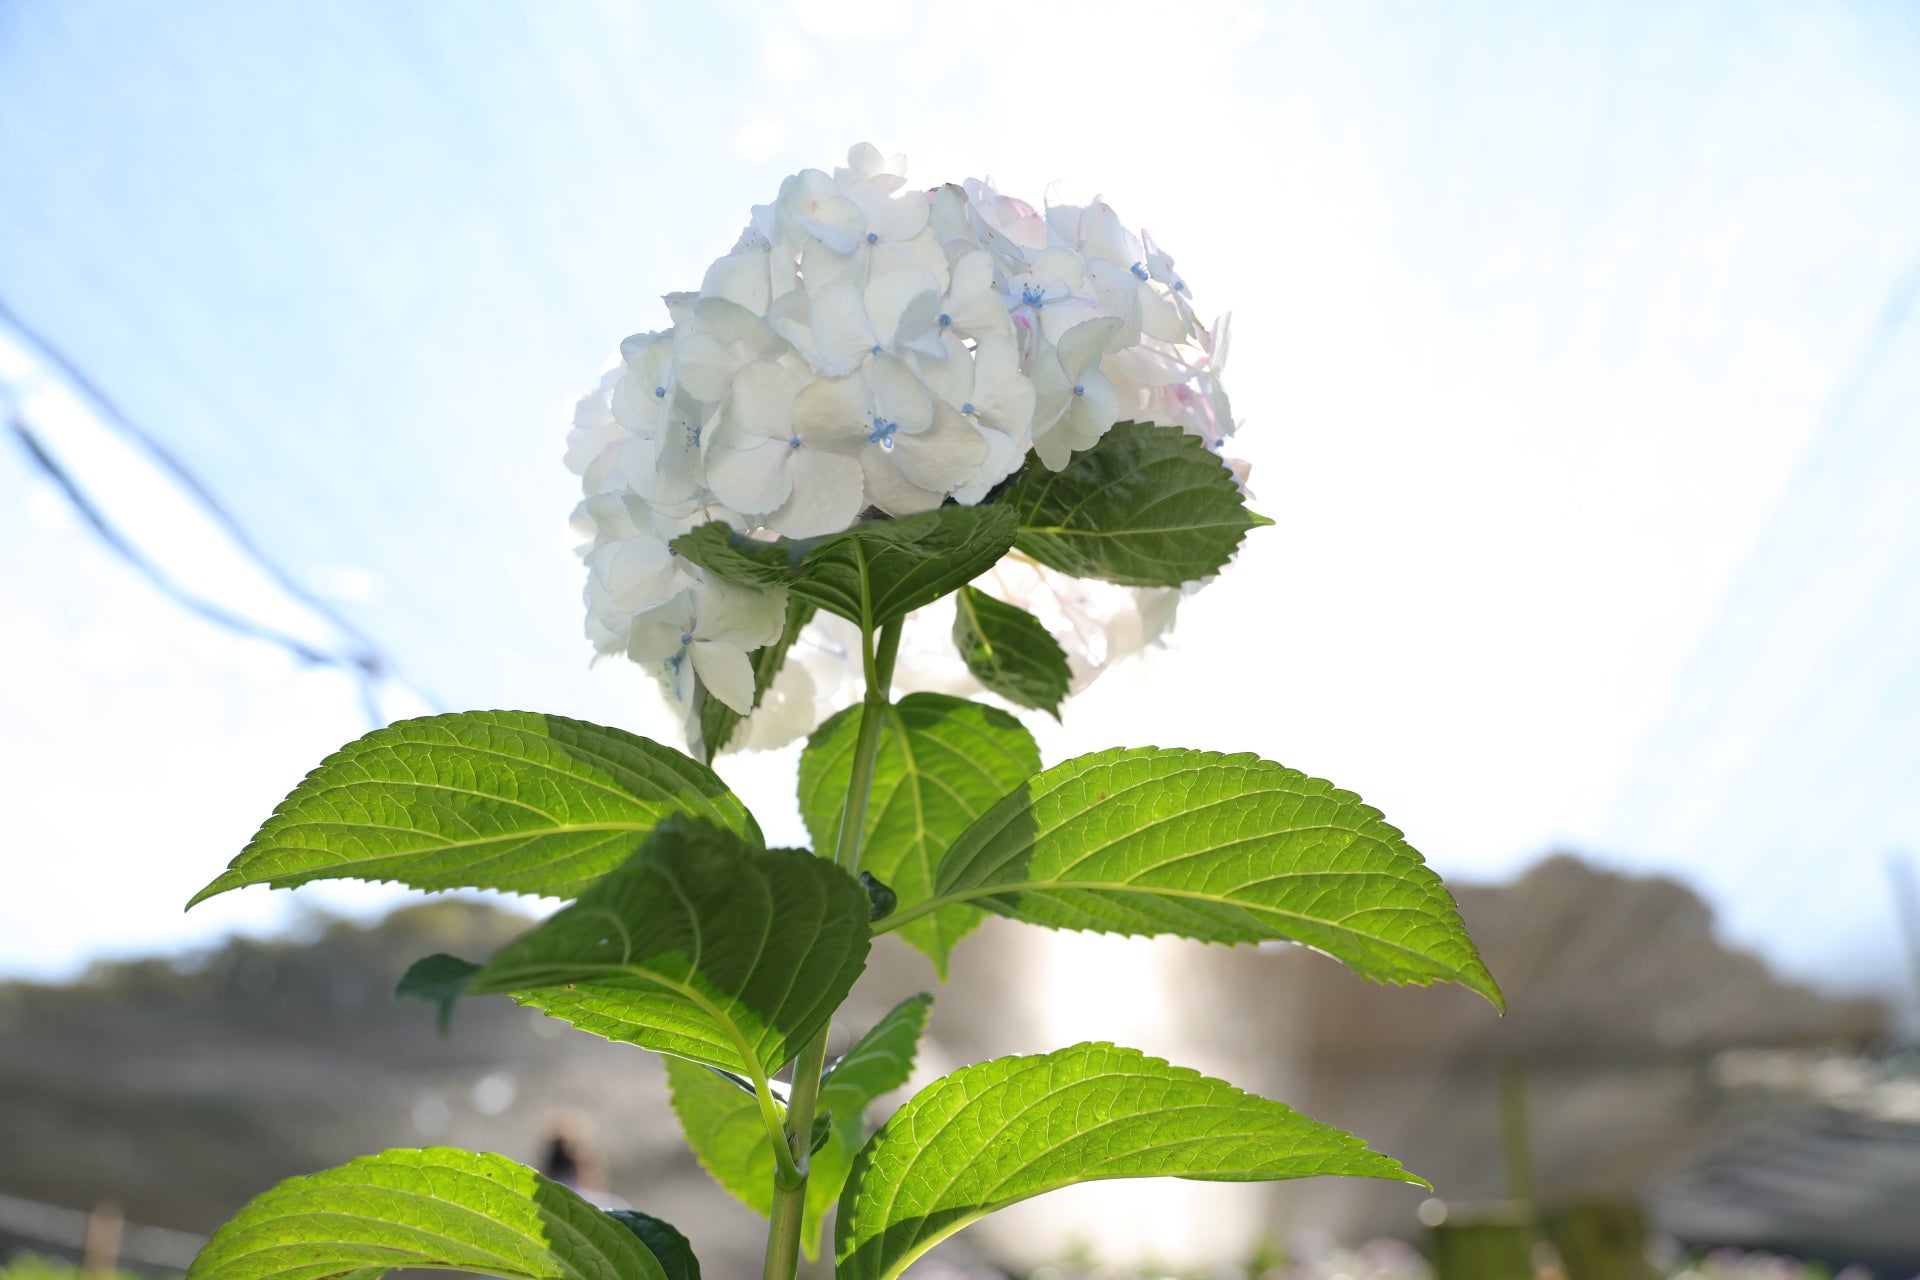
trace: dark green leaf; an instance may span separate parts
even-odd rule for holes
[[[1007,497],[1019,512],[1018,548],[1043,564],[1070,575],[1144,587],[1172,587],[1216,573],[1232,557],[1248,529],[1271,522],[1248,511],[1233,473],[1194,436],[1175,428],[1122,421],[1092,448],[1076,454],[1060,473],[1030,465]]]
[[[357,1159],[337,1168],[284,1181],[251,1201],[213,1236],[191,1265],[189,1280],[368,1280],[399,1268],[466,1271],[518,1280],[669,1280],[668,1273],[640,1238],[572,1191],[504,1157],[447,1148],[390,1151]]]
[[[953,640],[970,671],[987,689],[1018,705],[1044,711],[1058,718],[1058,707],[1067,695],[1071,676],[1066,653],[1039,621],[1028,612],[968,585],[957,592]]]
[[[285,888],[328,877],[399,882],[420,889],[485,888],[568,898],[625,859],[664,816],[684,812],[762,842],[756,823],[715,773],[682,753],[622,731],[562,717],[520,712],[460,712],[397,722],[346,745],[305,777],[222,875],[195,896],[189,906],[221,892],[259,882]]]
[[[722,522],[710,522],[672,541],[673,551],[725,580],[749,587],[788,586],[793,596],[861,624],[878,627],[943,596],[991,568],[1013,544],[1017,523],[1012,509],[1003,505],[948,507],[895,519],[879,519],[859,524],[841,532],[811,539],[763,541],[744,536]]]
[[[1138,935],[1171,934],[1227,944],[1287,938],[1321,950],[1375,981],[1423,985],[1439,979],[1462,984],[1501,1006],[1501,995],[1463,927],[1449,892],[1397,830],[1351,792],[1251,755],[1140,748],[1110,750],[1070,760],[1028,780],[958,837],[941,863],[932,897],[904,907],[877,930],[898,928],[950,903],[980,906],[1012,918],[1051,927]]]
[[[468,987],[472,994],[503,992],[596,1034],[702,1062],[763,1082],[830,1018],[863,968],[869,945],[868,899],[859,882],[837,866],[799,850],[760,850],[717,828],[676,817],[663,822],[635,856],[591,887],[575,902],[502,949]]]
[[[874,1099],[906,1084],[932,997],[922,994],[902,1002],[869,1031],[824,1077],[818,1105],[823,1114],[831,1114],[831,1128],[812,1156],[801,1241],[809,1259],[817,1256],[822,1220],[840,1193],[854,1154],[867,1138],[863,1114]],[[775,1159],[753,1098],[695,1064],[670,1057],[665,1062],[675,1110],[695,1154],[714,1180],[763,1216],[771,1212]]]
[[[840,1201],[835,1237],[840,1280],[891,1280],[934,1244],[988,1213],[1051,1190],[1101,1179],[1170,1176],[1206,1181],[1267,1181],[1333,1174],[1416,1182],[1397,1162],[1371,1151],[1359,1139],[1221,1081],[1109,1044],[1084,1044],[1050,1054],[997,1059],[962,1069],[929,1085],[898,1111],[859,1153]]]
[[[481,970],[482,966],[445,953],[438,953],[414,962],[400,980],[394,994],[396,999],[422,1001],[436,1005],[436,1021],[438,1032],[443,1036],[449,1033],[453,1007],[465,992],[472,977]]]
[[[701,1280],[700,1266],[686,1237],[669,1223],[646,1213],[625,1209],[607,1210],[612,1218],[637,1236],[653,1255],[665,1273],[667,1280]]]
[[[793,643],[817,610],[813,605],[790,594],[783,634],[777,642],[757,650],[751,655],[755,681],[754,710],[759,708],[767,691],[779,674]],[[710,697],[703,686],[695,695],[702,700],[699,715],[704,759],[710,762],[726,749],[742,719],[740,715],[717,698]]]
[[[925,900],[933,891],[934,871],[948,845],[995,802],[1039,769],[1039,752],[1028,732],[1013,715],[944,694],[920,693],[907,696],[886,711],[867,813],[861,863],[893,889],[903,910]],[[815,731],[800,761],[799,806],[817,848],[835,848],[862,708],[857,705],[833,717]],[[900,931],[901,937],[928,956],[943,979],[950,949],[982,919],[979,910],[963,904],[935,915],[921,916]]]

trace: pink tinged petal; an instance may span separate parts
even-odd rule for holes
[[[806,381],[802,376],[783,365],[765,361],[757,361],[742,368],[732,381],[728,405],[730,420],[746,432],[785,443],[793,435],[791,410],[794,397]]]
[[[741,716],[751,714],[755,685],[752,664],[742,648],[729,642],[697,639],[688,647],[694,669],[706,690]]]
[[[768,252],[758,248],[748,248],[718,259],[709,267],[702,281],[701,292],[704,298],[726,299],[757,313],[763,313],[771,299],[771,290]]]
[[[874,413],[901,434],[917,434],[928,429],[933,422],[936,402],[926,386],[903,361],[891,356],[877,355],[873,361]]]
[[[942,493],[927,490],[913,484],[903,476],[894,458],[894,450],[884,449],[878,445],[867,445],[858,456],[865,475],[866,500],[891,515],[900,516],[936,509],[945,501]]]
[[[852,524],[864,505],[864,484],[862,468],[855,457],[804,445],[794,451],[790,469],[793,479],[793,494],[780,509],[765,517],[764,523],[776,532],[790,538],[813,537],[842,530]]]
[[[974,357],[959,336],[948,331],[940,340],[937,358],[915,355],[910,362],[919,377],[935,395],[957,408],[972,401],[975,381]],[[1017,377],[1017,352],[1013,358]]]
[[[849,452],[865,442],[872,429],[872,392],[865,378],[857,377],[821,378],[809,383],[796,395],[792,410],[796,433],[806,446]]]
[[[629,627],[627,649],[629,656],[645,665],[667,659],[680,652],[685,645],[683,637],[689,634],[692,624],[692,592],[688,588],[667,602],[636,615]]]
[[[901,432],[894,437],[894,453],[897,466],[904,477],[918,487],[944,495],[973,475],[985,459],[987,447],[979,432],[957,412],[937,403],[931,426],[921,433],[912,435]]]
[[[1005,338],[982,338],[972,355],[973,370],[972,411],[979,420],[1009,435],[1023,437],[1031,430],[1035,414],[1036,394],[1034,384],[1020,373],[1018,352],[1013,343]]]
[[[761,514],[775,510],[787,501],[794,485],[790,470],[792,447],[785,441],[749,434],[730,421],[724,420],[713,430],[715,438],[706,465],[706,480],[713,493],[725,504],[747,514]]]
[[[1062,370],[1070,380],[1077,381],[1099,358],[1113,337],[1122,328],[1122,321],[1113,317],[1103,317],[1083,321],[1066,330],[1054,343]]]
[[[815,347],[824,366],[838,370],[852,370],[877,347],[878,341],[867,313],[861,291],[850,283],[841,282],[819,287],[809,287],[808,292],[812,300],[811,315]]]

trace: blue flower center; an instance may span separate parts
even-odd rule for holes
[[[657,398],[664,398],[666,391],[663,386],[656,386],[654,393]]]
[[[884,449],[891,449],[893,445],[893,438],[898,426],[896,422],[887,421],[876,414],[873,419],[873,429],[869,436],[870,442],[878,444]]]
[[[949,326],[952,322],[952,317],[946,313],[941,313],[938,318],[938,322],[939,326],[944,327]]]
[[[877,233],[868,232],[865,237],[868,244],[876,244],[879,238]]]
[[[1130,267],[1131,272],[1140,280],[1145,281],[1150,278],[1150,273],[1143,263],[1137,262]]]
[[[683,632],[681,638],[681,644],[685,646],[693,644],[693,635],[689,632]]]
[[[1029,285],[1022,288],[1022,303],[1037,309],[1042,308],[1045,303],[1045,295],[1042,289]]]
[[[882,345],[877,343],[871,347],[871,354],[880,354],[884,351]]]
[[[1085,396],[1085,389],[1084,385],[1076,384],[1072,389],[1074,395],[1079,396]]]
[[[788,440],[790,448],[797,449],[801,446],[801,441],[796,435]]]
[[[974,405],[970,402],[966,402],[961,407],[962,414],[970,415],[974,413]]]

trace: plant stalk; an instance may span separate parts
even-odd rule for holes
[[[805,1211],[815,1110],[825,1065],[829,1028],[824,1028],[803,1047],[795,1063],[784,1132],[794,1174],[788,1174],[788,1161],[780,1161],[776,1175],[763,1280],[794,1280]],[[897,619],[881,627],[877,640],[870,630],[863,629],[862,654],[865,685],[860,724],[835,853],[836,863],[857,875],[865,818],[883,722],[890,703],[890,689],[903,623]]]

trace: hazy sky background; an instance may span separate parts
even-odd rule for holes
[[[1277,520],[1185,613],[1171,649],[1106,678],[1039,735],[1049,760],[1124,741],[1254,750],[1359,790],[1452,877],[1501,877],[1555,846],[1687,880],[1715,902],[1727,932],[1796,977],[1893,988],[1903,974],[1884,861],[1920,836],[1920,9],[1904,3],[1490,4],[768,4],[0,2],[0,305],[0,381],[17,410],[130,539],[188,588],[327,648],[338,631],[265,577],[35,349],[22,324],[43,335],[208,486],[261,548],[398,661],[384,713],[503,705],[575,714],[671,739],[675,731],[637,671],[587,667],[561,448],[570,405],[627,333],[664,323],[658,294],[690,286],[788,171],[837,163],[862,138],[908,153],[917,183],[991,174],[1017,195],[1101,193],[1175,253],[1203,311],[1235,313],[1230,386],[1259,509]],[[194,618],[114,557],[12,440],[0,453],[0,758],[9,829],[0,846],[0,973],[38,975],[286,920],[301,900],[365,910],[392,894],[353,886],[246,892],[179,914],[307,768],[367,725],[354,680]],[[775,837],[796,838],[789,752],[723,765]]]

